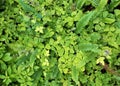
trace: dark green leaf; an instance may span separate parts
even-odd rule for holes
[[[76,26],[77,26],[76,33],[80,33],[86,25],[87,25],[94,14],[96,12],[92,11],[90,12],[87,14],[86,14],[82,17],[80,19],[77,23]]]

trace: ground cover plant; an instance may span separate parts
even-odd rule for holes
[[[0,0],[0,86],[119,86],[120,84],[120,0]]]

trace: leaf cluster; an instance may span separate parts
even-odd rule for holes
[[[119,8],[120,4],[120,0],[10,0],[6,1],[5,10],[0,13],[0,73],[0,86],[111,86],[120,85],[120,76],[116,76],[114,73],[107,71],[109,68],[114,72],[120,73],[120,52],[119,54],[120,48],[120,10]],[[107,70],[104,68],[106,63],[108,65]],[[103,66],[99,65],[102,64]]]

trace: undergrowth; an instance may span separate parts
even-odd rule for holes
[[[1,0],[0,3],[0,86],[119,86],[120,84],[120,24],[120,0]]]

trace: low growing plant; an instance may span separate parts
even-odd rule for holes
[[[1,11],[0,16],[0,76],[0,85],[3,86],[119,86],[120,84],[120,52],[120,8],[119,10],[120,5],[120,1],[118,0],[58,0],[6,0],[5,9]]]

